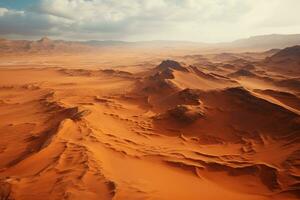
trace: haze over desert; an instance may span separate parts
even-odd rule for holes
[[[18,1],[0,3],[0,96],[0,200],[52,200],[56,199],[85,200],[133,200],[142,199],[165,200],[295,200],[300,198],[300,35],[295,31],[291,33],[289,27],[300,31],[290,18],[283,18],[281,28],[277,25],[273,27],[261,24],[253,16],[260,15],[271,24],[267,15],[279,17],[273,13],[280,7],[284,13],[300,4],[293,0],[281,1],[274,0],[271,12],[262,12],[267,4],[256,1],[203,1],[144,1],[122,2],[93,0],[89,1],[73,0],[31,0],[26,3]],[[234,33],[230,30],[211,34],[217,39],[211,43],[209,31],[218,30],[223,23],[234,23],[241,28],[249,27],[249,32],[259,30],[263,26],[271,29],[263,34],[250,34]],[[200,35],[202,29],[194,28],[200,34],[190,33],[193,25],[201,22],[207,31]],[[204,40],[186,40],[189,35]],[[238,19],[234,20],[225,13],[230,12]],[[181,33],[177,27],[184,27],[186,31]],[[169,40],[164,37],[167,32],[170,36]],[[172,8],[174,12],[169,12],[167,8]],[[197,14],[200,10],[206,14]]]

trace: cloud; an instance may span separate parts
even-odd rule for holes
[[[191,40],[216,41],[229,40],[256,34],[263,32],[270,33],[277,30],[293,31],[287,27],[296,28],[300,26],[297,22],[299,15],[295,10],[300,1],[296,0],[271,0],[267,2],[262,0],[121,0],[42,0],[29,7],[22,10],[10,10],[6,8],[0,8],[0,35],[7,35],[32,36],[51,35],[62,38],[71,39],[110,39],[133,40],[169,39],[178,40]],[[284,17],[279,13],[284,10]],[[296,12],[289,13],[290,8]]]
[[[30,37],[45,35],[53,35],[60,34],[60,30],[64,29],[70,25],[70,21],[53,16],[42,14],[37,14],[33,12],[11,10],[4,8],[0,8],[0,35],[17,35],[21,36]]]

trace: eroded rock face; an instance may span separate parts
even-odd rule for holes
[[[180,71],[186,71],[186,72],[188,71],[187,68],[183,67],[179,62],[172,60],[163,60],[165,61],[161,61],[163,62],[157,66],[156,69],[160,71],[163,70],[168,69],[172,69]]]
[[[187,123],[191,123],[204,116],[204,111],[203,113],[202,109],[198,106],[179,105],[178,105],[166,111],[165,113],[157,115],[154,119],[157,120],[171,120],[176,121],[179,123],[183,123],[183,124]]]
[[[179,92],[178,93],[178,97],[184,102],[186,103],[184,104],[198,105],[200,104],[199,97],[199,91],[195,89],[193,89],[188,88],[183,90]]]
[[[176,107],[172,109],[171,109],[167,112],[170,116],[176,119],[183,120],[185,122],[192,122],[196,120],[202,116],[204,115],[200,112],[200,111],[192,109],[190,109],[192,108],[187,106],[181,105],[180,105]]]

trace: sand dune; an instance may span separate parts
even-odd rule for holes
[[[300,63],[300,47],[299,45],[295,45],[297,46],[288,47],[278,52],[271,56],[266,58],[264,61],[266,64],[268,66],[274,68],[271,70],[275,70],[278,71],[283,74],[299,75]]]
[[[62,66],[50,67],[6,67],[0,69],[0,199],[112,199],[116,200],[131,199],[195,199],[267,200],[274,199],[300,199],[300,162],[300,107],[298,77],[279,72],[266,65],[264,60],[267,55],[276,55],[277,50],[270,53],[263,52],[241,55],[241,53],[216,55],[211,54],[183,56],[161,60],[159,56],[141,66],[106,68],[64,67],[62,61]]]

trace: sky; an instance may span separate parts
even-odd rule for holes
[[[205,42],[225,42],[256,35],[273,34],[293,34],[300,33],[300,0],[0,0],[0,37],[12,39],[37,39],[44,36],[56,39],[75,40],[113,40],[136,41],[161,40],[200,41]]]

